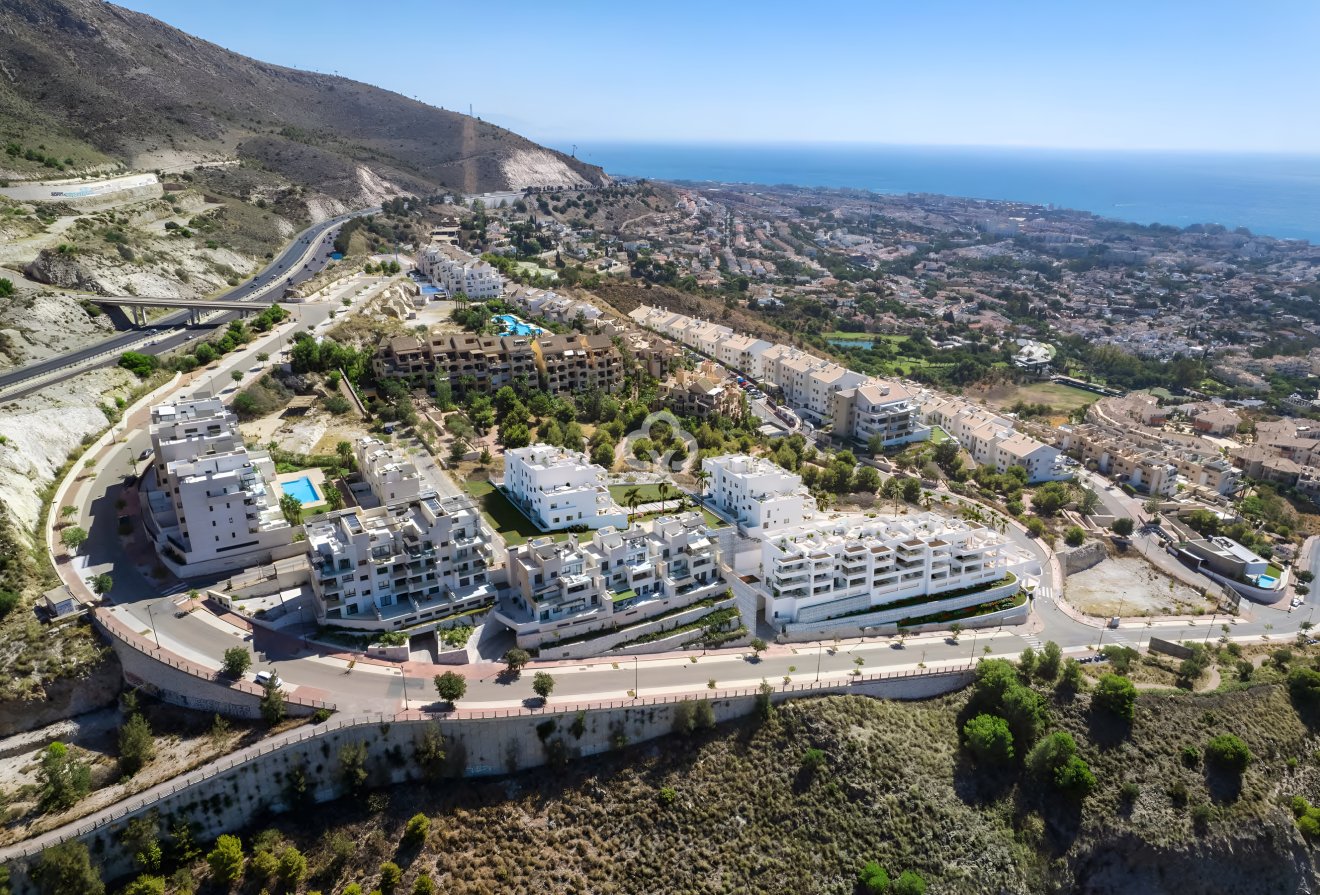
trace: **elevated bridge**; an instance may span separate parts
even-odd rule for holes
[[[239,311],[241,316],[262,311],[269,306],[263,302],[228,300],[195,300],[164,297],[160,298],[131,296],[89,296],[88,300],[94,304],[128,308],[132,309],[134,325],[142,326],[147,322],[144,309],[149,308],[170,308],[188,310],[188,324],[196,323],[204,311]]]

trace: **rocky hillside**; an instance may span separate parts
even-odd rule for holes
[[[382,863],[402,866],[397,892],[433,891],[414,882],[424,875],[442,892],[645,893],[854,893],[860,869],[874,860],[894,878],[905,872],[923,877],[930,893],[1001,895],[1076,892],[1091,895],[1244,895],[1316,891],[1315,851],[1298,830],[1287,800],[1299,794],[1314,804],[1320,781],[1315,735],[1278,683],[1204,696],[1142,693],[1132,724],[1116,724],[1091,693],[1073,695],[1036,682],[1050,731],[1070,733],[1096,781],[1085,797],[1064,793],[1017,757],[997,771],[975,765],[961,745],[958,731],[970,712],[967,693],[915,705],[847,696],[788,704],[768,718],[674,737],[604,756],[488,782],[441,780],[432,787],[398,787],[276,820],[276,830],[245,832],[244,847],[271,853],[251,861],[237,890],[254,895],[270,884],[274,855],[291,843],[307,856],[305,891],[383,890]],[[1226,731],[1240,735],[1255,757],[1241,776],[1207,766],[1206,740]],[[168,893],[188,892],[208,871],[201,860],[167,863]],[[430,819],[410,840],[403,830],[417,812]],[[402,751],[393,761],[421,760]]]
[[[542,147],[504,129],[461,114],[435,108],[391,92],[343,78],[290,69],[250,59],[184,33],[151,17],[95,0],[0,0],[0,137],[23,147],[18,155],[0,155],[0,166],[14,175],[50,174],[51,164],[27,158],[30,149],[59,166],[81,169],[116,160],[131,166],[156,167],[169,160],[185,163],[234,152],[314,189],[347,200],[360,187],[361,168],[409,193],[451,189],[469,193],[536,185],[579,186],[604,182],[601,170]]]

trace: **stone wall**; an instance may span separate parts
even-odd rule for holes
[[[1089,541],[1079,547],[1057,553],[1065,576],[1071,575],[1093,567],[1108,557],[1108,552],[1104,543],[1100,541]]]
[[[479,718],[434,718],[375,716],[337,719],[289,734],[284,741],[260,744],[115,807],[111,817],[71,827],[64,838],[77,838],[88,844],[108,878],[132,872],[131,857],[120,853],[118,834],[133,817],[155,808],[165,828],[184,818],[195,824],[199,842],[246,827],[255,818],[341,797],[341,755],[346,747],[365,745],[369,786],[386,786],[424,778],[416,747],[431,730],[445,737],[444,776],[473,777],[500,775],[547,765],[552,751],[562,751],[570,761],[669,734],[674,725],[674,707],[682,697],[663,697],[652,700],[559,707],[543,711],[513,710],[483,713]],[[771,696],[777,702],[809,696],[858,695],[893,699],[924,699],[958,690],[970,682],[973,670],[968,666],[953,671],[878,675],[828,685],[796,684],[781,688]],[[755,709],[756,690],[714,691],[709,697],[717,723],[745,716]],[[0,860],[11,862],[14,895],[28,895],[34,891],[26,877],[26,863],[37,855],[17,846],[0,850]],[[291,794],[291,781],[302,779],[304,795],[301,804]]]
[[[586,658],[603,655],[621,644],[643,635],[679,627],[694,621],[719,609],[735,607],[736,603],[733,599],[715,601],[714,606],[695,606],[687,610],[665,618],[636,624],[625,629],[605,632],[584,641],[557,647],[551,643],[539,647],[538,657],[543,660],[552,660]],[[629,650],[630,653],[660,651],[673,647],[672,641],[669,646],[646,649],[654,644],[643,644],[641,649]],[[701,631],[693,631],[688,639],[700,635]]]

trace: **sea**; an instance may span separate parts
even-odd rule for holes
[[[1084,211],[1136,223],[1186,226],[1197,223],[1249,228],[1253,233],[1320,243],[1320,156],[1300,155],[1158,152],[1114,152],[1001,148],[832,145],[812,144],[778,145],[603,143],[576,146],[576,157],[604,168],[608,174],[672,180],[857,188],[884,194],[927,193],[976,198],[1011,200]]]

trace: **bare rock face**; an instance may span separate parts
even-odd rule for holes
[[[103,287],[78,261],[76,256],[50,249],[43,249],[35,259],[26,266],[25,273],[29,278],[45,284],[66,288],[104,293]]]

